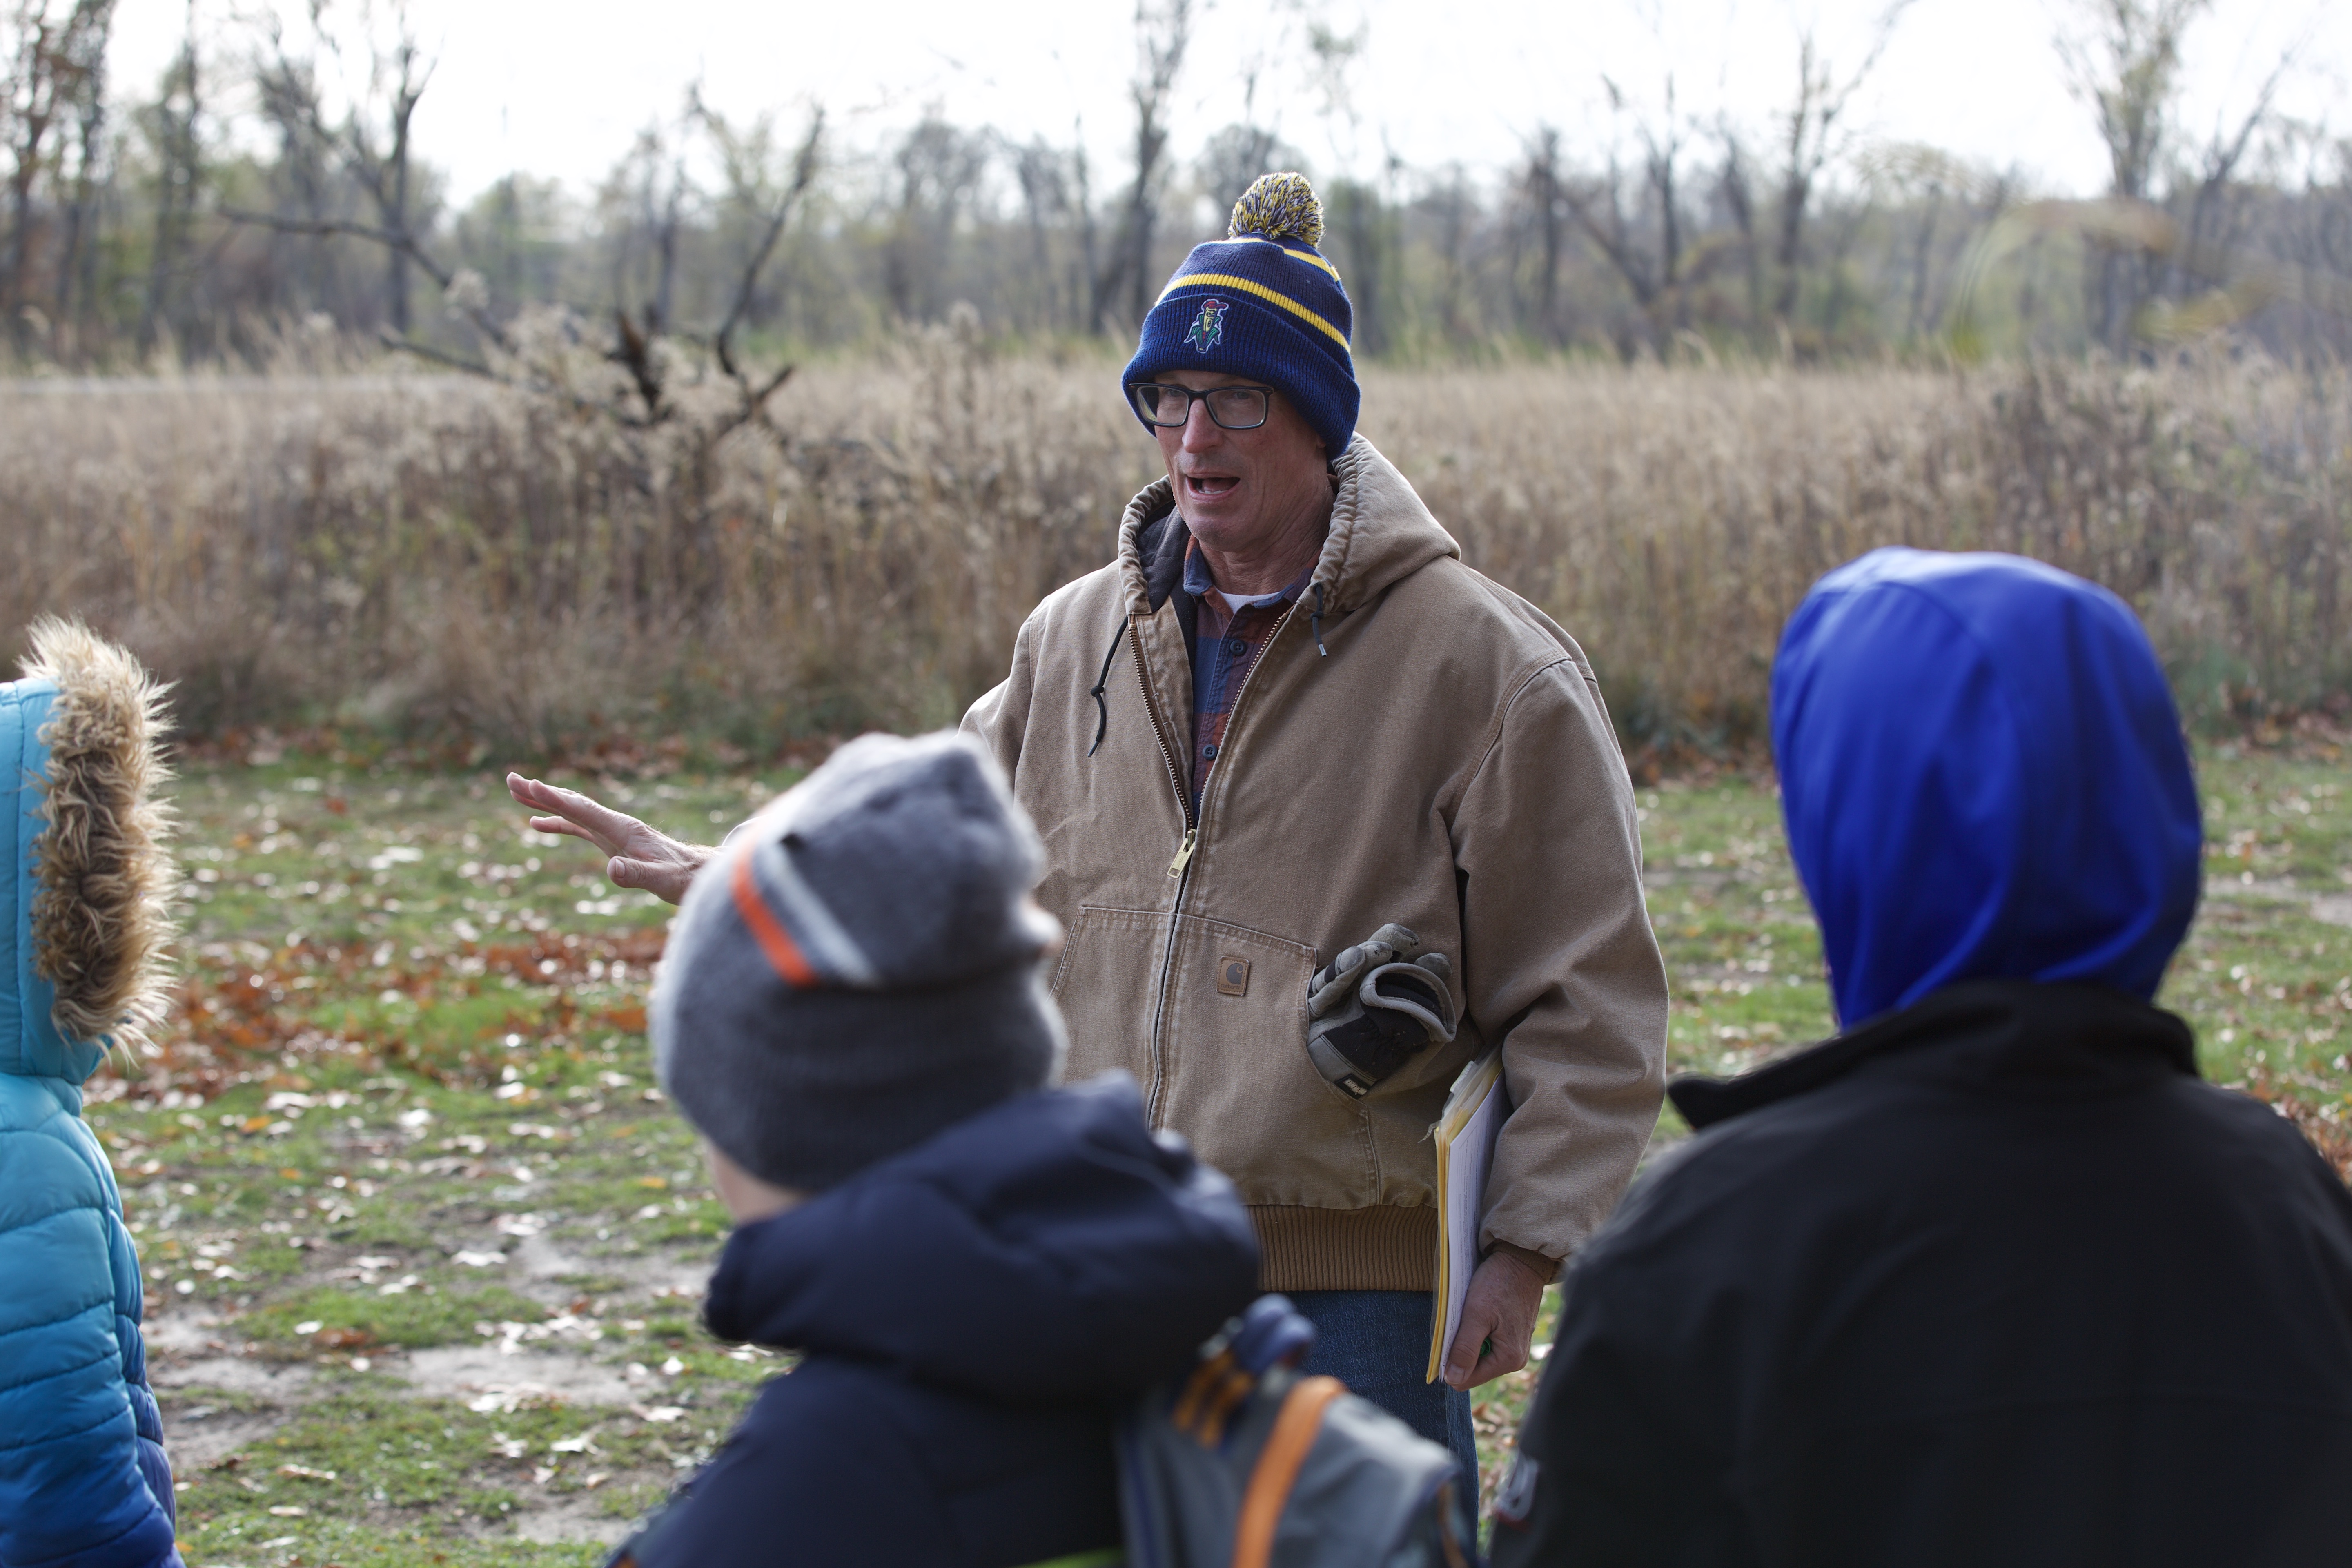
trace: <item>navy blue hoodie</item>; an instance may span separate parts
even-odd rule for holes
[[[644,1568],[726,1568],[731,1564],[856,1564],[863,1568],[1015,1568],[1116,1547],[1119,1540],[1110,1425],[1118,1405],[1188,1364],[1193,1351],[1255,1296],[1258,1253],[1245,1215],[1224,1178],[1149,1131],[1133,1079],[1115,1072],[1074,1087],[1026,1094],[990,1109],[793,1210],[736,1231],[711,1281],[707,1321],[717,1336],[806,1352],[797,1369],[771,1382],[721,1451],[629,1551]]]

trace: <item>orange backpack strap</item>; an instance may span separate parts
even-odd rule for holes
[[[1326,1408],[1347,1390],[1341,1381],[1326,1375],[1300,1379],[1288,1392],[1249,1480],[1237,1523],[1232,1568],[1268,1568],[1279,1519],[1317,1436]]]

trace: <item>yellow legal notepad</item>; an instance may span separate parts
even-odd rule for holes
[[[1432,1135],[1435,1144],[1440,1224],[1438,1236],[1432,1340],[1426,1381],[1435,1382],[1461,1322],[1471,1277],[1478,1262],[1478,1237],[1489,1170],[1496,1135],[1509,1112],[1508,1097],[1502,1086],[1501,1049],[1499,1044],[1458,1074]]]

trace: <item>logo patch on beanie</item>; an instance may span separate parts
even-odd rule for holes
[[[1203,354],[1217,347],[1223,342],[1222,316],[1229,307],[1228,302],[1216,297],[1202,300],[1200,312],[1183,340]]]

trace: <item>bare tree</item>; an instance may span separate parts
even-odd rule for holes
[[[1467,172],[1458,163],[1447,167],[1426,185],[1417,204],[1434,237],[1434,247],[1438,254],[1436,314],[1441,333],[1448,342],[1461,342],[1473,335],[1474,324],[1469,286],[1471,237],[1478,218],[1478,203]]]
[[[966,133],[934,114],[926,116],[902,141],[893,160],[899,183],[898,199],[884,256],[884,288],[893,313],[902,321],[930,320],[945,308],[939,289],[959,216],[972,197],[990,157],[986,138]]]
[[[783,435],[768,417],[767,403],[794,372],[788,363],[765,378],[755,380],[738,360],[733,336],[751,321],[761,297],[762,279],[790,222],[813,190],[821,164],[824,119],[822,110],[813,111],[804,136],[785,166],[782,187],[753,208],[752,241],[742,255],[727,310],[716,331],[707,340],[687,339],[706,344],[715,363],[738,394],[736,405],[716,424],[710,440],[749,425],[782,439]],[[612,357],[627,370],[643,403],[642,421],[656,425],[676,416],[676,406],[664,401],[663,359],[656,351],[659,332],[634,328],[625,310],[617,312],[618,342]],[[706,106],[701,110],[702,121],[724,144],[740,149],[743,139]],[[735,190],[739,199],[755,190],[737,174]],[[740,172],[745,161],[734,155],[730,165]]]
[[[1029,274],[1015,295],[1025,298],[1035,326],[1047,330],[1092,331],[1088,312],[1094,287],[1097,254],[1095,222],[1081,127],[1068,150],[1058,148],[1038,136],[1023,145],[1004,145],[1003,154],[1013,171],[1021,193],[1028,241]]]
[[[1767,318],[1765,250],[1758,234],[1759,211],[1758,172],[1738,130],[1727,119],[1720,121],[1716,133],[1724,152],[1712,193],[1724,216],[1729,219],[1741,258],[1745,281],[1746,317],[1751,330]]]
[[[1630,289],[1644,320],[1646,339],[1654,349],[1681,324],[1685,264],[1681,162],[1691,131],[1677,110],[1675,83],[1667,79],[1663,114],[1655,120],[1634,114],[1625,95],[1606,77],[1602,83],[1620,119],[1632,118],[1643,157],[1639,175],[1628,175],[1613,147],[1603,174],[1596,179],[1563,182],[1559,191],[1575,220]]]
[[[296,195],[308,209],[298,220],[286,214],[232,213],[238,221],[260,222],[287,233],[383,235],[394,241],[383,245],[383,317],[394,338],[408,338],[413,326],[412,268],[436,273],[420,257],[420,237],[431,225],[418,204],[418,175],[413,147],[413,119],[436,68],[415,34],[404,0],[391,0],[384,32],[371,0],[363,0],[352,15],[367,57],[363,82],[352,91],[341,122],[330,123],[320,84],[321,56],[341,66],[345,51],[344,29],[334,24],[330,0],[313,0],[306,51],[297,54],[273,16],[267,16],[256,72],[265,112],[278,128],[280,142],[313,166],[295,171]],[[319,173],[331,159],[373,207],[373,223],[358,226],[323,209]]]
[[[112,0],[89,5],[88,10],[107,12],[107,26],[83,34],[84,56],[75,64],[79,85],[73,98],[73,136],[69,152],[60,148],[56,186],[64,203],[64,220],[55,268],[54,297],[57,323],[68,344],[78,345],[86,315],[96,301],[100,197],[107,173],[110,146],[105,47],[110,30]]]
[[[1152,303],[1151,258],[1168,141],[1167,110],[1192,37],[1192,0],[1140,0],[1135,15],[1139,58],[1137,70],[1129,84],[1129,98],[1135,111],[1134,177],[1109,258],[1095,279],[1089,329],[1104,331],[1111,302],[1122,280],[1128,284],[1128,315],[1139,322]]]
[[[1914,342],[1940,331],[1956,247],[2000,216],[2011,202],[2011,181],[1979,170],[1936,148],[1915,143],[1882,147],[1862,161],[1860,172],[1881,209],[1891,215],[1889,261],[1902,309],[1903,342]]]
[[[136,341],[142,353],[154,346],[160,329],[168,323],[180,279],[182,257],[192,233],[203,174],[203,153],[199,139],[199,120],[204,109],[195,0],[188,0],[186,29],[181,50],[167,73],[161,94],[148,113],[157,164],[153,237],[148,284]]]
[[[1773,310],[1783,327],[1795,321],[1801,290],[1806,219],[1822,171],[1841,144],[1842,121],[1856,93],[1880,60],[1902,16],[1914,0],[1893,0],[1874,24],[1872,40],[1859,67],[1842,79],[1836,76],[1809,26],[1800,33],[1796,99],[1782,119],[1781,162],[1774,265],[1778,279]]]
[[[1094,199],[1090,161],[1087,155],[1082,119],[1074,122],[1072,169],[1079,237],[1079,269],[1074,292],[1085,315],[1080,329],[1089,334],[1102,331],[1106,301],[1101,284],[1102,237],[1100,232],[1100,216]]]
[[[2175,297],[2186,297],[2201,258],[2233,249],[2238,237],[2227,222],[2238,173],[2257,136],[2271,120],[2277,89],[2294,64],[2301,46],[2286,47],[2255,94],[2254,101],[2233,131],[2219,124],[2200,153],[2199,179],[2189,199],[2189,212],[2182,246],[2174,253],[2170,289]]]
[[[643,130],[603,193],[603,202],[622,230],[610,258],[612,299],[625,311],[633,294],[643,291],[640,317],[646,331],[659,333],[675,319],[681,237],[693,185],[685,167],[685,132],[703,113],[698,85],[688,90],[683,125],[674,129],[658,120]],[[650,264],[650,280],[640,278],[640,263]]]
[[[1558,304],[1561,265],[1563,259],[1567,203],[1559,132],[1554,127],[1542,124],[1525,142],[1524,162],[1517,183],[1518,201],[1531,228],[1537,249],[1535,305],[1530,324],[1537,334],[1555,343],[1562,340]]]
[[[268,47],[257,50],[250,71],[263,119],[273,133],[278,151],[271,179],[277,213],[317,226],[338,214],[340,156],[325,127],[315,61],[291,55],[284,47],[282,33],[273,15],[267,23]],[[301,250],[299,299],[313,310],[334,299],[338,288],[330,237],[313,232],[300,235],[272,234],[273,246],[299,244]]]
[[[347,167],[373,199],[381,226],[389,233],[414,237],[415,215],[413,211],[412,124],[414,113],[430,79],[436,62],[423,54],[403,3],[394,0],[395,34],[385,45],[371,47],[368,97],[380,101],[383,124],[379,127],[355,104],[344,123],[342,138]],[[410,268],[413,247],[387,247],[385,282],[389,327],[395,335],[405,337],[412,330]]]
[[[33,330],[35,240],[38,221],[35,195],[44,173],[61,161],[58,143],[78,121],[84,131],[79,142],[66,142],[66,159],[78,148],[86,175],[96,135],[91,121],[103,120],[104,58],[114,0],[18,0],[5,15],[7,75],[0,80],[0,132],[13,161],[8,181],[9,230],[5,254],[0,254],[0,310],[5,310],[18,353],[26,351]],[[71,269],[73,244],[69,239],[51,303],[63,292]]]
[[[2123,203],[2147,203],[2171,132],[2183,37],[2190,25],[2210,7],[2210,0],[2077,0],[2084,30],[2060,37],[2058,48],[2072,88],[2090,107],[2110,158],[2109,197]],[[2141,309],[2162,283],[2163,259],[2134,246],[2095,237],[2088,302],[2093,339],[2119,353],[2126,346]]]

